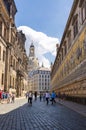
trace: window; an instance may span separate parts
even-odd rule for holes
[[[10,77],[10,88],[11,86],[11,75]]]
[[[3,51],[3,61],[5,61],[5,51]]]
[[[6,41],[7,39],[7,31],[5,27],[4,29],[4,37]]]
[[[15,71],[15,58],[13,61],[13,68]]]
[[[73,29],[74,37],[75,38],[78,32],[78,21],[77,19],[74,23]]]
[[[0,61],[1,59],[1,45],[0,47]]]
[[[63,59],[63,47],[62,49],[62,61]]]
[[[71,44],[71,30],[69,30],[68,35],[68,50],[70,48]]]
[[[4,73],[2,73],[2,82],[1,82],[3,86],[4,82]]]
[[[11,56],[11,64],[10,64],[12,67],[13,63],[13,56]]]
[[[14,83],[14,77],[13,80],[13,89],[15,84]]]
[[[86,18],[86,1],[84,2],[83,3],[81,8],[81,12],[82,24],[85,20]]]
[[[2,22],[0,20],[0,35],[2,35]]]
[[[67,45],[65,43],[64,50],[65,56],[67,52]]]

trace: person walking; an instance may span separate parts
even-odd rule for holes
[[[15,101],[15,95],[16,94],[12,93],[12,103],[16,102]]]
[[[45,101],[46,95],[47,94],[43,93],[43,101]]]
[[[35,102],[37,99],[37,91],[35,91],[34,96],[35,98]]]
[[[52,104],[55,103],[57,102],[55,101],[56,95],[54,91],[51,93],[51,100]]]
[[[2,96],[2,91],[0,89],[0,102],[1,104]]]
[[[48,91],[46,91],[45,97],[46,97],[47,104],[48,106],[49,102],[50,95]]]
[[[42,93],[40,91],[40,96],[39,97],[41,102],[42,98]]]
[[[28,94],[28,102],[32,107],[32,97],[33,95],[31,90]]]

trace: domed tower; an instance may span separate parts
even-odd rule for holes
[[[39,63],[38,58],[35,57],[35,47],[32,42],[29,49],[29,54],[28,67],[29,70],[27,71],[31,71],[39,66]]]
[[[29,51],[29,57],[35,57],[35,48],[33,44],[34,43],[31,43]]]

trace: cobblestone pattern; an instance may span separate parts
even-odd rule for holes
[[[28,105],[27,103],[12,111],[5,114],[1,114],[0,117],[0,130],[86,130],[86,118],[84,116],[80,115],[77,113],[67,108],[62,105],[58,104],[50,105],[52,104],[46,105],[46,103],[45,102],[33,101],[33,102],[32,106]]]

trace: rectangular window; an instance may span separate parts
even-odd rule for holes
[[[71,30],[68,35],[68,50],[70,48],[71,44]]]
[[[15,71],[15,58],[13,61],[13,68]]]
[[[5,60],[5,51],[3,49],[3,63]]]
[[[65,52],[65,56],[67,52],[67,45],[65,44],[64,48],[65,46],[65,51],[64,49]]]
[[[10,77],[10,89],[11,87],[11,75]]]
[[[14,87],[14,77],[13,79],[13,89]]]
[[[0,61],[1,59],[1,45],[0,47]]]
[[[63,47],[62,49],[62,61],[63,59]]]
[[[78,21],[77,19],[74,23],[73,29],[74,37],[75,38],[78,33]]]
[[[11,64],[10,64],[12,67],[13,63],[13,56],[11,56]]]
[[[2,37],[2,22],[0,20],[0,34]]]
[[[81,10],[82,22],[83,23],[85,21],[86,17],[86,3],[85,1],[82,5]]]
[[[4,82],[4,73],[2,73],[2,82],[1,82],[3,86]]]
[[[4,29],[4,37],[6,41],[7,39],[7,31],[5,27]]]

